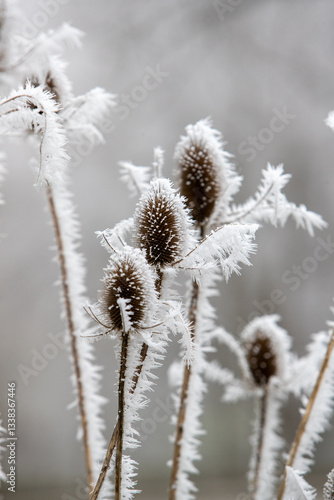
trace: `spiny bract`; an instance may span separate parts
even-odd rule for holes
[[[173,187],[168,179],[157,179],[152,181],[149,190],[140,198],[134,217],[137,244],[144,252],[147,260],[149,264],[160,267],[171,265],[183,256],[187,250],[191,222],[183,200]]]
[[[124,311],[121,310],[120,299],[125,304],[125,311],[131,327],[137,329],[146,326],[149,317],[153,317],[157,299],[155,288],[155,282],[156,278],[155,273],[147,263],[145,258],[140,250],[129,248],[120,253],[113,256],[106,270],[104,278],[104,288],[100,301],[100,308],[103,315],[104,324],[109,328],[118,331],[124,331]]]

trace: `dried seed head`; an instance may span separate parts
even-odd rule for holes
[[[172,187],[170,181],[166,179],[156,179],[151,182],[151,188],[140,198],[134,217],[137,244],[144,251],[147,261],[152,265],[160,267],[171,265],[179,259],[186,253],[190,228],[190,220],[183,200]]]
[[[328,474],[326,483],[325,483],[323,491],[323,496],[324,500],[334,500],[334,470],[333,468],[329,474]]]
[[[284,378],[286,369],[288,368],[287,356],[289,355],[291,340],[286,331],[279,327],[276,323],[279,317],[275,315],[259,317],[254,319],[246,326],[241,335],[244,352],[248,367],[248,375],[256,386],[263,386],[269,383],[270,379],[274,377]]]
[[[148,317],[152,318],[155,312],[155,306],[157,299],[155,289],[155,273],[146,261],[141,251],[137,249],[131,249],[129,248],[121,253],[113,256],[106,271],[104,279],[104,288],[99,303],[104,325],[108,328],[122,332],[125,328],[125,315],[127,325],[135,329],[139,329],[145,325]]]
[[[226,155],[222,148],[221,135],[218,131],[212,128],[208,120],[202,120],[193,125],[186,126],[187,135],[182,137],[176,147],[175,158],[178,164],[178,169],[176,173],[181,194],[186,198],[186,202],[191,214],[197,225],[201,226],[206,225],[209,220],[213,218],[216,211],[220,204],[224,192],[227,186],[225,175]]]
[[[266,385],[272,376],[276,375],[277,365],[276,355],[274,351],[269,338],[262,332],[258,330],[255,335],[255,339],[249,342],[245,345],[246,355],[250,371],[256,385]]]

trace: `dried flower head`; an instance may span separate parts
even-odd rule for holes
[[[155,273],[146,261],[141,251],[138,249],[127,248],[121,253],[115,254],[111,259],[104,276],[104,288],[99,302],[99,306],[103,320],[103,324],[109,329],[121,332],[126,331],[130,328],[139,329],[146,325],[147,320],[154,315],[157,298],[155,290]]]
[[[323,491],[323,496],[324,500],[334,500],[334,470],[333,468],[329,474],[328,474],[326,483],[325,483]]]
[[[261,331],[257,330],[255,334],[255,338],[253,341],[249,341],[245,346],[246,356],[249,366],[250,371],[254,380],[257,385],[264,385],[268,383],[270,378],[276,374],[277,364],[276,356],[269,338]]]
[[[149,189],[140,199],[134,216],[135,228],[135,236],[138,246],[144,251],[147,261],[152,265],[160,267],[171,265],[183,256],[187,250],[190,231],[190,219],[182,197],[175,190],[168,179],[157,179],[152,181]]]
[[[186,202],[193,218],[199,226],[206,225],[209,220],[213,218],[218,208],[221,204],[223,194],[227,187],[227,183],[225,173],[227,161],[226,162],[227,153],[222,150],[221,134],[216,130],[212,128],[208,120],[202,120],[193,125],[186,126],[187,135],[182,137],[176,147],[175,158],[178,164],[177,176],[181,194],[186,198]]]
[[[277,315],[259,317],[253,320],[246,326],[241,335],[244,352],[252,382],[257,386],[263,386],[269,383],[270,379],[275,376],[282,378],[285,374],[286,366],[287,362],[286,359],[290,346],[290,340],[286,331],[280,328],[276,323],[278,317]]]

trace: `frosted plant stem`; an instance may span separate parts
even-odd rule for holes
[[[104,482],[107,472],[109,468],[111,459],[119,436],[120,426],[119,420],[117,420],[109,444],[103,464],[97,481],[93,491],[90,496],[90,500],[97,500],[99,494]],[[140,354],[140,360],[136,368],[132,379],[132,383],[131,388],[129,392],[130,395],[133,395],[136,389],[139,378],[142,371],[145,360],[147,356],[148,350],[148,345],[143,342]],[[160,295],[163,278],[163,272],[158,270],[158,280],[156,286],[157,291],[159,295]]]
[[[99,494],[105,479],[115,447],[119,437],[120,427],[120,423],[118,419],[114,428],[113,434],[112,434],[104,461],[97,481],[93,491],[90,497],[90,500],[97,500]],[[137,367],[134,375],[132,379],[132,386],[130,390],[130,395],[134,394],[139,378],[141,372],[147,355],[148,349],[147,344],[143,343],[140,356],[140,362]]]
[[[81,373],[77,345],[77,338],[75,335],[75,329],[73,319],[73,314],[69,291],[68,281],[66,260],[64,252],[60,225],[54,201],[52,189],[48,182],[46,190],[48,202],[54,228],[58,252],[61,277],[65,305],[67,324],[70,340],[71,351],[73,358],[75,378],[77,382],[79,409],[83,431],[83,441],[84,445],[88,484],[92,484],[93,479],[90,452],[88,441],[88,429],[87,418],[85,409]]]
[[[182,388],[178,418],[176,429],[176,435],[174,445],[174,449],[172,469],[170,483],[169,500],[176,500],[176,483],[178,475],[182,443],[183,431],[186,413],[188,391],[191,374],[191,366],[186,365],[184,369],[183,383]],[[192,325],[191,339],[194,343],[195,337],[196,317],[199,294],[199,286],[195,281],[193,284],[192,292],[189,315],[189,319]]]
[[[264,438],[266,422],[266,418],[268,397],[268,390],[266,386],[263,393],[260,398],[258,402],[259,406],[259,432],[257,441],[256,446],[257,447],[256,451],[255,460],[254,475],[251,486],[252,500],[256,499],[259,481],[259,477],[261,465],[262,455],[264,442]]]
[[[88,441],[88,424],[85,406],[81,372],[77,344],[77,338],[75,334],[75,328],[73,318],[73,311],[70,297],[68,281],[67,265],[64,250],[60,224],[54,200],[52,189],[49,183],[47,183],[46,190],[47,198],[54,229],[59,261],[61,280],[65,305],[67,325],[70,341],[70,345],[74,368],[74,373],[77,386],[78,400],[79,411],[83,433],[83,442],[88,485],[92,485],[93,479],[91,453]]]
[[[122,461],[123,447],[124,425],[124,415],[125,407],[124,394],[126,371],[129,336],[129,332],[123,332],[122,341],[119,381],[118,394],[118,436],[116,452],[115,479],[115,500],[120,500],[122,496],[121,486],[122,488]]]
[[[333,328],[330,340],[321,366],[315,385],[311,394],[307,405],[305,411],[301,420],[289,453],[288,459],[285,465],[284,477],[281,483],[279,492],[278,496],[278,500],[282,500],[284,495],[286,478],[286,467],[288,466],[293,467],[294,461],[296,457],[299,446],[303,437],[305,433],[307,424],[309,420],[315,401],[321,385],[323,381],[333,350],[334,346],[334,328]]]

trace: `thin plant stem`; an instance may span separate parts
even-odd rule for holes
[[[124,421],[125,403],[124,399],[125,391],[125,383],[127,364],[127,358],[129,339],[129,332],[123,332],[122,337],[122,343],[120,365],[118,396],[118,435],[116,453],[115,478],[115,500],[120,500],[122,496],[122,461],[123,449],[124,427]]]
[[[180,400],[180,404],[177,423],[176,426],[176,434],[174,444],[173,459],[169,492],[169,500],[175,500],[176,496],[176,485],[179,468],[180,458],[182,446],[182,440],[186,413],[188,392],[192,369],[191,366],[186,365],[184,369],[183,380]],[[193,282],[192,287],[192,292],[189,310],[189,320],[192,326],[191,339],[193,343],[195,340],[196,324],[199,294],[200,292],[198,282]],[[202,225],[200,235],[201,233],[201,239],[204,239],[205,229]]]
[[[283,479],[281,483],[278,495],[278,500],[282,500],[284,495],[286,478],[286,467],[288,466],[293,467],[294,462],[302,439],[305,433],[307,424],[310,418],[314,404],[315,404],[316,398],[324,378],[334,347],[334,328],[333,328],[330,340],[321,366],[315,385],[311,394],[307,405],[304,413],[297,430],[294,440],[292,444],[286,464],[285,463],[284,475]]]
[[[258,488],[259,481],[259,477],[261,465],[264,441],[264,434],[266,423],[266,419],[268,396],[268,388],[264,386],[264,391],[260,398],[258,402],[259,406],[259,433],[257,441],[257,446],[255,458],[254,478],[253,478],[251,486],[251,490],[252,500],[255,500]]]
[[[66,318],[68,331],[70,340],[70,346],[73,362],[75,379],[77,386],[78,404],[83,434],[83,442],[88,485],[93,484],[93,478],[91,454],[88,437],[88,422],[85,407],[85,403],[83,390],[81,370],[79,362],[79,357],[77,343],[77,337],[75,333],[75,327],[73,317],[73,309],[70,297],[68,278],[67,264],[64,249],[61,229],[59,219],[56,208],[52,188],[48,182],[46,188],[47,199],[54,229],[59,261],[61,280],[65,305]]]

